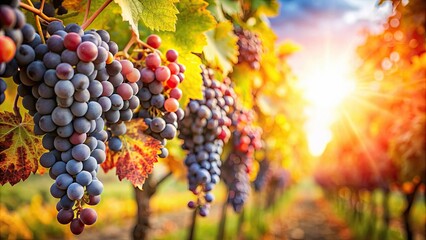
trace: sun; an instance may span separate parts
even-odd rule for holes
[[[304,91],[305,98],[308,102],[308,107],[304,110],[307,117],[305,128],[307,136],[310,153],[314,156],[320,156],[328,143],[333,138],[330,128],[331,124],[335,121],[337,108],[342,102],[355,88],[355,83],[349,73],[348,68],[349,65],[343,61],[339,61],[326,61],[321,64],[319,64],[311,71],[301,77],[301,84]]]

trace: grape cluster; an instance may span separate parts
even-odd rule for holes
[[[230,86],[230,81],[227,77],[222,83],[215,79],[213,70],[202,66],[203,88],[203,100],[191,100],[185,110],[185,116],[180,125],[180,129],[179,138],[183,139],[183,144],[182,148],[189,151],[184,163],[188,169],[187,177],[189,182],[189,190],[198,196],[198,204],[190,201],[187,205],[192,208],[199,207],[199,215],[206,216],[209,210],[209,203],[213,201],[214,197],[211,191],[215,185],[220,181],[220,177],[221,156],[224,144],[228,141],[231,134],[229,128],[232,123],[231,119],[226,115],[232,110],[235,103],[235,93]]]
[[[27,42],[32,41],[35,32],[31,25],[26,24],[25,16],[18,8],[20,1],[18,0],[6,0],[0,2],[0,76],[5,77],[11,77],[17,68],[16,62],[13,60],[15,53],[16,49],[21,45],[23,41]]]
[[[254,182],[253,181],[255,191],[261,191],[261,190],[265,185],[266,181],[267,182],[270,170],[270,164],[269,162],[266,158],[259,162],[259,169],[255,179]]]
[[[62,4],[64,0],[54,0],[50,2],[52,3],[46,2],[44,3],[43,12],[46,16],[50,17],[54,17],[56,15],[54,14],[61,15],[68,13],[68,11]],[[34,2],[33,4],[35,8],[40,9],[41,7],[41,2]]]
[[[139,88],[136,82],[139,81],[140,73],[138,69],[134,68],[133,64],[128,60],[114,60],[106,66],[106,68],[98,72],[99,79],[109,79],[101,82],[103,89],[101,97],[98,101],[101,104],[104,111],[104,116],[110,138],[108,140],[108,146],[111,151],[120,151],[122,148],[122,142],[119,137],[120,136],[125,134],[127,130],[125,123],[133,118],[133,112],[140,104],[139,98],[135,95],[139,92]]]
[[[168,156],[168,151],[165,147],[167,140],[171,140],[176,136],[178,125],[178,121],[182,120],[184,115],[183,111],[179,106],[178,100],[182,97],[182,92],[178,86],[184,79],[185,66],[177,62],[178,56],[178,52],[172,49],[166,52],[166,61],[163,61],[157,51],[150,51],[143,60],[143,64],[139,67],[140,71],[139,91],[137,95],[140,101],[140,108],[135,117],[143,118],[148,127],[145,133],[160,141],[162,145],[161,152],[158,157],[164,158]],[[161,39],[156,35],[150,35],[147,39],[147,44],[155,50],[161,45]]]
[[[253,113],[250,111],[239,110],[230,115],[232,115],[234,130],[232,134],[232,150],[222,167],[223,173],[222,177],[227,185],[229,191],[228,198],[228,203],[231,204],[236,212],[240,212],[248,196],[250,189],[249,174],[251,170],[255,150],[262,148],[261,135],[261,128],[252,125],[253,117]]]
[[[3,80],[5,79],[0,78],[0,104],[2,104],[4,102],[5,98],[5,92],[7,88],[7,85],[5,81]]]
[[[238,36],[238,40],[237,44],[239,48],[238,64],[243,62],[248,63],[251,68],[257,70],[260,68],[260,63],[262,51],[262,43],[260,39],[257,34],[250,31],[237,26],[236,26],[234,30],[235,34]]]
[[[71,233],[79,234],[84,230],[84,226],[93,224],[97,218],[96,212],[89,208],[84,208],[84,204],[95,205],[100,201],[100,195],[103,190],[103,184],[97,179],[97,172],[100,164],[106,160],[105,143],[109,135],[104,129],[108,112],[116,103],[111,96],[114,91],[112,86],[109,90],[103,82],[111,81],[112,71],[118,71],[116,75],[122,73],[123,67],[117,68],[113,56],[118,50],[117,45],[111,41],[108,32],[101,30],[96,31],[92,30],[84,32],[78,24],[70,24],[64,27],[61,22],[53,21],[47,27],[48,36],[46,44],[41,44],[40,37],[36,37],[31,41],[23,43],[17,51],[14,59],[19,67],[19,71],[14,76],[13,80],[18,84],[18,94],[23,97],[23,105],[33,117],[35,125],[34,130],[35,134],[43,135],[43,147],[49,150],[40,157],[40,165],[49,169],[49,176],[55,181],[49,190],[52,196],[59,199],[57,206],[58,213],[57,220],[62,224],[70,224]],[[119,90],[124,80],[122,74],[121,81],[117,81],[115,85],[117,90],[115,98],[122,106],[125,98],[138,90],[131,89]],[[105,79],[100,73],[110,71]],[[132,79],[138,80],[139,75]]]

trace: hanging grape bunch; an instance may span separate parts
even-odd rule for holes
[[[228,157],[224,163],[222,169],[223,173],[222,177],[227,185],[229,191],[227,203],[231,204],[236,212],[240,212],[249,194],[250,186],[249,174],[251,170],[255,151],[262,147],[261,138],[261,128],[252,125],[253,119],[253,112],[241,110],[233,113],[231,117],[233,118],[233,125],[235,129],[232,134],[232,150]]]
[[[262,43],[260,39],[257,34],[250,31],[242,28],[237,25],[234,29],[235,34],[238,36],[238,40],[237,44],[239,48],[238,63],[247,63],[252,69],[259,70],[262,51]]]
[[[130,99],[137,91],[137,85],[131,83],[138,80],[139,76],[128,75],[128,72],[138,71],[129,65],[123,66],[112,58],[119,48],[110,38],[108,32],[101,30],[91,30],[84,32],[78,24],[70,24],[65,27],[58,21],[53,21],[47,27],[46,44],[42,44],[39,35],[34,33],[32,38],[24,38],[23,43],[16,52],[14,59],[19,69],[13,76],[13,80],[18,84],[18,93],[23,99],[23,105],[33,117],[35,125],[34,134],[43,135],[43,147],[50,151],[43,154],[40,159],[40,165],[49,169],[49,176],[55,180],[50,189],[51,196],[59,199],[57,206],[58,213],[57,220],[62,224],[70,224],[71,233],[79,234],[84,230],[84,226],[94,224],[97,218],[96,211],[85,205],[96,205],[100,200],[100,195],[103,190],[103,184],[96,178],[99,165],[106,160],[105,145],[108,135],[104,129],[106,116],[113,106],[120,110],[116,105],[123,106],[123,99]],[[111,82],[116,80],[112,86],[104,82]],[[121,81],[115,79],[120,77]]]
[[[263,160],[259,162],[259,169],[255,179],[253,183],[255,191],[260,191],[264,188],[265,184],[268,180],[269,175],[271,170],[270,163],[268,159],[264,158]]]
[[[20,1],[18,0],[6,0],[0,2],[0,67],[0,75],[4,74],[7,63],[12,60],[15,54],[15,50],[20,46],[22,42],[24,37],[30,36],[27,30],[22,28],[27,28],[30,26],[26,26],[26,20],[24,15],[18,8]]]
[[[179,85],[184,79],[185,66],[178,63],[178,52],[172,49],[167,51],[165,55],[166,59],[162,59],[158,49],[161,44],[161,38],[156,35],[150,35],[147,39],[148,47],[142,52],[138,54],[140,75],[139,88],[137,95],[140,101],[140,110],[136,113],[134,117],[143,118],[148,127],[145,133],[160,141],[162,146],[159,157],[164,158],[168,156],[168,151],[166,147],[167,140],[173,139],[176,135],[178,125],[178,121],[182,119],[184,115],[183,111],[179,106],[178,100],[182,98],[182,92]]]
[[[188,170],[187,176],[189,184],[189,190],[199,197],[197,202],[190,201],[187,205],[191,208],[198,208],[201,216],[208,215],[210,203],[215,199],[211,191],[215,184],[219,183],[220,179],[221,153],[222,155],[223,147],[227,142],[231,134],[229,128],[233,122],[227,115],[233,108],[235,101],[236,94],[231,87],[229,77],[222,83],[215,79],[213,70],[202,66],[203,88],[203,93],[204,99],[200,100],[191,100],[187,106],[185,112],[185,117],[181,122],[179,138],[184,140],[182,148],[189,151],[184,162]]]
[[[31,41],[34,36],[34,30],[30,24],[26,24],[26,20],[24,15],[18,8],[20,1],[18,0],[6,0],[0,2],[0,77],[11,77],[17,70],[16,62],[14,59],[16,49],[21,45],[23,40],[27,41]],[[5,81],[0,78],[0,105],[5,101],[5,92],[7,85]]]

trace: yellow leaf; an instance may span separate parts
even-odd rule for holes
[[[0,115],[0,184],[3,185],[8,182],[12,185],[16,184],[21,180],[27,179],[31,173],[35,173],[38,168],[38,160],[44,150],[41,143],[41,138],[34,135],[33,130],[34,124],[31,116],[26,113],[21,123],[20,119],[13,113],[9,112],[2,112]]]
[[[232,71],[233,65],[238,62],[238,49],[237,44],[238,38],[233,32],[233,24],[229,21],[218,23],[215,28],[205,33],[207,40],[207,44],[204,48],[203,52],[206,59],[209,63],[210,67],[215,68],[220,68],[222,71],[224,76],[228,75],[228,73]]]

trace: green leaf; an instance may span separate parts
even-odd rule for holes
[[[232,15],[241,13],[242,9],[241,8],[240,1],[230,0],[219,0],[219,1],[221,4],[224,12],[229,15]]]
[[[223,21],[227,19],[225,17],[222,10],[221,5],[219,2],[219,0],[207,0],[208,4],[208,5],[207,9],[211,12],[214,17],[215,15],[216,20],[219,21]]]
[[[180,13],[179,12],[174,4],[177,0],[114,0],[121,8],[122,12],[121,14],[124,21],[128,21],[133,31],[138,35],[138,23],[140,19],[149,29],[163,31],[175,31],[175,26],[177,19],[176,14]]]
[[[231,22],[227,21],[228,22],[222,22],[217,24],[216,28],[206,32],[207,40],[208,44],[204,48],[204,55],[206,59],[209,63],[211,68],[218,68],[222,70],[224,76],[228,74],[228,73],[232,71],[233,65],[238,62],[238,49],[237,44],[238,38],[233,32],[233,26]]]
[[[253,70],[248,64],[244,63],[240,64],[234,66],[234,70],[230,76],[231,80],[236,84],[234,88],[238,98],[242,104],[245,108],[250,109],[253,107],[253,94],[252,96],[253,88],[253,82],[257,81],[258,75],[258,71]]]

